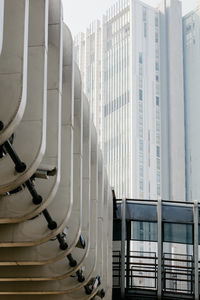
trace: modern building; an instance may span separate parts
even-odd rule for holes
[[[109,9],[102,19],[100,26],[98,21],[94,30],[88,29],[85,34],[80,34],[75,43],[75,56],[80,67],[84,81],[84,88],[86,95],[91,95],[90,90],[93,86],[93,79],[98,81],[99,93],[97,98],[94,93],[90,102],[101,109],[95,111],[96,123],[99,118],[99,130],[102,140],[104,159],[108,172],[110,183],[115,189],[117,198],[160,199],[185,200],[185,194],[184,107],[182,34],[182,18],[181,3],[177,0],[163,1],[159,8],[153,8],[137,0],[119,1]],[[94,52],[93,39],[101,49]],[[101,42],[97,42],[101,37]],[[90,57],[90,61],[85,57]]]
[[[200,106],[199,102],[200,88],[199,84],[200,72],[200,4],[197,9],[187,14],[183,19],[183,28],[184,50],[184,58],[185,100],[185,120],[186,142],[186,170],[187,192],[187,201],[200,200],[200,188],[199,184],[200,168],[200,158],[199,154],[200,152],[199,135],[200,127],[199,120]]]
[[[185,143],[184,120],[184,92],[183,69],[183,52],[182,29],[182,15],[181,2],[174,0],[168,0],[162,2],[160,9],[160,23],[161,29],[160,33],[161,43],[161,118],[162,134],[161,133],[162,142],[162,199],[169,199],[175,201],[184,201],[186,192],[185,183]]]
[[[89,103],[83,92],[80,72],[74,60],[74,48],[70,29],[63,23],[62,6],[61,0],[24,0],[8,1],[0,0],[0,71],[0,208],[0,271],[1,275],[0,286],[0,299],[7,300],[31,299],[74,300],[104,299],[111,300],[112,296],[112,194],[98,144],[97,133],[91,118]]]
[[[102,149],[102,116],[101,112],[102,108],[101,85],[101,69],[102,71],[101,62],[102,64],[101,55],[102,57],[101,46],[102,41],[101,38],[102,30],[99,21],[94,21],[86,31],[86,34],[80,33],[75,39],[75,43],[76,47],[75,52],[75,59],[81,71],[82,76],[83,80],[83,89],[87,96],[88,100],[90,104],[91,116],[97,130],[99,143]]]

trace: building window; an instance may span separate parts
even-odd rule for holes
[[[160,133],[160,120],[156,120],[156,132],[159,133]]]
[[[159,82],[159,75],[156,75],[156,81]]]
[[[142,64],[143,62],[143,56],[141,52],[139,54],[139,63]]]
[[[158,146],[156,147],[156,151],[157,157],[161,158],[160,157],[160,147]]]
[[[158,134],[156,134],[156,143],[159,144],[160,144],[160,133]]]
[[[143,138],[143,127],[139,127],[139,137],[142,138]]]
[[[140,164],[143,164],[143,154],[141,153],[139,153],[139,160]]]
[[[142,89],[139,89],[139,100],[141,100],[142,102],[143,98],[143,93]]]
[[[157,186],[157,195],[160,196],[161,192],[160,185],[159,183]]]
[[[155,43],[158,43],[158,32],[155,32]]]
[[[139,106],[139,112],[142,113],[143,113],[143,105],[140,101]]]
[[[160,172],[158,172],[157,175],[157,183],[160,183]]]
[[[156,119],[159,120],[160,120],[160,111],[157,107],[156,112]]]
[[[143,167],[140,167],[139,169],[139,173],[140,177],[143,177]]]
[[[139,124],[142,125],[143,125],[143,114],[141,112],[139,115]]]
[[[160,160],[161,159],[157,158],[157,169],[160,170]]]
[[[155,21],[155,27],[158,27],[159,20],[157,15],[156,14]]]
[[[140,180],[140,192],[144,191],[143,190],[143,182],[144,181]]]
[[[139,144],[139,151],[142,152],[143,152],[143,140],[140,139]]]
[[[156,105],[159,106],[159,98],[160,97],[156,96]]]
[[[156,61],[155,66],[156,71],[159,71],[159,63],[157,62]]]
[[[146,7],[143,7],[143,22],[147,22],[146,21],[147,16]]]
[[[156,59],[159,59],[159,49],[157,47],[155,51]]]
[[[147,35],[147,23],[144,23],[144,36],[146,39]]]

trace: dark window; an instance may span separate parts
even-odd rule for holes
[[[156,151],[157,153],[157,157],[160,157],[160,147],[159,146],[155,147],[157,148]]]
[[[141,100],[142,102],[143,98],[143,92],[140,88],[139,91],[139,100]]]
[[[156,96],[156,105],[159,106],[159,98],[160,97]]]
[[[158,240],[157,223],[155,222],[148,222],[136,221],[132,221],[131,239],[139,241],[150,241],[155,242]]]
[[[155,65],[156,71],[159,71],[159,63],[157,61]]]
[[[155,35],[155,42],[158,43],[158,32],[156,32]]]
[[[139,63],[142,64],[143,62],[143,56],[141,52],[139,54]]]
[[[163,226],[163,241],[165,242],[176,243],[189,244],[193,244],[193,229],[191,224],[186,224],[164,223]]]

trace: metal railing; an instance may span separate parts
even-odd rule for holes
[[[120,251],[113,251],[113,288],[120,288],[121,278],[121,255]]]
[[[128,288],[140,288],[157,289],[157,260],[156,253],[154,252],[147,252],[131,251],[129,257],[129,270],[126,268],[127,277],[129,272],[130,279],[129,283]]]
[[[164,294],[169,292],[177,294],[181,294],[194,295],[194,260],[192,255],[188,255],[168,253],[164,253],[162,263],[162,290]],[[157,279],[158,261],[156,252],[147,252],[131,251],[127,257],[126,255],[125,270],[125,286],[127,291],[136,289],[157,291]],[[121,256],[120,251],[113,251],[113,288],[120,288],[121,276]]]
[[[163,283],[164,284],[163,289],[165,291],[171,291],[179,293],[182,292],[182,293],[193,294],[194,278],[194,263],[193,256],[191,255],[176,254],[168,253],[164,253],[163,262],[163,274],[164,278]]]

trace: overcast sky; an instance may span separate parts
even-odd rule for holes
[[[69,26],[73,36],[81,31],[85,32],[86,27],[91,23],[91,21],[98,19],[96,18],[101,18],[102,14],[106,12],[109,7],[117,1],[115,0],[63,0],[64,18],[65,23]],[[182,0],[183,6],[183,14],[185,14],[196,7],[198,0]],[[144,0],[142,1],[150,5],[155,6],[161,2],[160,0]]]

